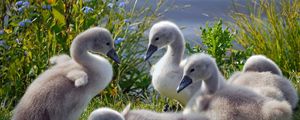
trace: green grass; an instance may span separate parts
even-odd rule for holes
[[[245,14],[237,11],[232,14],[234,21],[232,24],[237,28],[237,33],[236,40],[245,48],[253,46],[253,52],[256,54],[263,54],[275,61],[280,67],[285,75],[289,76],[290,73],[296,73],[299,77],[300,65],[300,27],[300,12],[300,0],[283,0],[279,1],[273,0],[258,0],[256,5],[254,7],[252,6],[249,7],[250,14]]]
[[[84,112],[81,117],[81,120],[86,120],[86,119],[92,111],[98,108],[105,107],[113,108],[114,109],[120,112],[122,112],[126,105],[131,104],[131,108],[134,109],[146,109],[155,111],[162,112],[163,109],[165,104],[165,99],[162,97],[156,97],[157,93],[156,95],[157,92],[154,92],[155,95],[151,97],[140,97],[132,96],[125,94],[118,94],[120,95],[116,97],[106,96],[99,96],[94,98],[90,103],[88,107]],[[176,105],[177,103],[177,102],[173,100],[169,100],[169,105]]]
[[[233,12],[232,17],[234,20],[233,24],[233,29],[237,30],[236,40],[240,44],[245,48],[252,47],[254,54],[261,54],[265,55],[275,61],[276,64],[278,64],[283,72],[283,74],[289,78],[297,90],[300,95],[300,28],[300,12],[300,0],[282,0],[278,1],[274,0],[258,0],[255,5],[248,5],[249,15],[242,12],[236,11]],[[300,119],[300,109],[294,112],[294,119]],[[237,7],[238,5],[234,6]]]

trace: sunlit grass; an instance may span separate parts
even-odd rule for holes
[[[164,107],[167,101],[171,109],[172,107],[181,108],[176,106],[180,103],[176,102],[178,101],[166,99],[164,97],[157,95],[159,94],[155,91],[152,91],[152,92],[145,96],[134,96],[126,94],[119,94],[119,95],[115,97],[107,96],[98,96],[93,99],[90,103],[88,107],[84,112],[81,117],[81,120],[86,120],[86,119],[90,114],[92,111],[98,108],[104,107],[108,107],[118,111],[121,112],[122,112],[126,105],[131,104],[131,109],[145,109],[159,112],[163,112]]]
[[[261,54],[265,55],[275,61],[279,65],[285,76],[289,78],[294,85],[300,95],[300,28],[300,12],[300,0],[260,0],[256,1],[250,0],[253,4],[248,6],[249,8],[249,14],[247,14],[236,11],[233,12],[234,25],[234,29],[237,29],[237,34],[236,39],[244,48],[253,47],[254,54]],[[300,110],[298,107],[298,111],[294,111],[294,119],[300,119]]]
[[[249,7],[250,14],[247,14],[236,12],[233,13],[234,24],[237,29],[237,35],[236,39],[240,44],[246,48],[252,46],[255,54],[263,54],[275,61],[281,68],[285,75],[289,75],[289,73],[294,72],[299,76],[300,66],[300,20],[299,22],[300,16],[300,0],[283,0],[279,1],[273,0],[258,0],[254,6]]]

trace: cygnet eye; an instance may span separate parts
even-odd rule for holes
[[[108,42],[105,44],[108,46],[111,44]]]
[[[190,71],[190,73],[194,72],[195,70],[193,67]]]
[[[159,37],[157,37],[156,36],[155,41],[159,40]]]

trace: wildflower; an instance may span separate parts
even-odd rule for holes
[[[127,29],[130,31],[134,31],[138,28],[135,26],[131,26]]]
[[[32,23],[32,21],[28,19],[26,19],[24,20],[20,22],[19,21],[19,26],[22,27],[23,27],[27,24],[25,23]]]
[[[5,42],[5,41],[0,39],[0,46],[4,46]]]
[[[4,26],[8,26],[9,18],[9,16],[7,14],[4,18]]]
[[[27,51],[24,51],[24,56],[27,57],[28,53]]]
[[[15,41],[19,44],[21,44],[20,39],[16,39]]]
[[[17,9],[18,12],[23,12],[24,8],[23,6]]]
[[[4,29],[0,30],[0,35],[4,34],[4,30],[2,30]]]
[[[86,6],[82,8],[83,12],[86,14],[92,12],[94,9]]]
[[[22,27],[26,26],[25,25],[25,22],[21,21],[20,23],[19,21],[19,26]]]
[[[21,6],[23,3],[23,1],[17,1],[15,5],[17,6]]]
[[[125,2],[120,2],[118,6],[120,7],[124,7],[125,6]]]
[[[116,45],[121,43],[121,42],[125,40],[125,38],[117,38],[114,42]]]
[[[29,7],[30,4],[27,0],[25,3],[24,1],[22,5],[25,7]]]
[[[51,5],[43,5],[42,8],[44,9],[51,10]]]
[[[126,23],[129,23],[131,21],[128,19],[124,19],[125,24]]]
[[[109,3],[108,6],[108,7],[113,8],[113,3]]]
[[[48,0],[48,2],[47,0],[48,4],[53,4],[57,1],[55,0]]]

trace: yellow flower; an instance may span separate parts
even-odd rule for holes
[[[48,0],[48,4],[54,4],[56,1],[57,0]]]
[[[114,87],[110,92],[110,93],[112,96],[116,96],[117,94],[117,90],[118,92],[117,87]]]
[[[5,32],[9,34],[10,33],[12,33],[12,29],[4,29]]]

